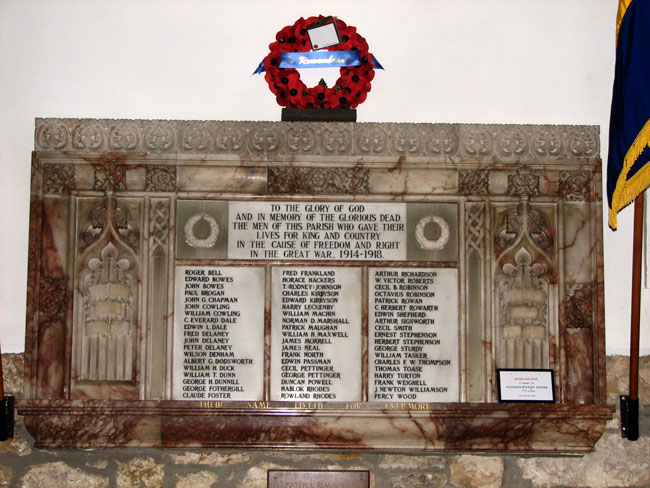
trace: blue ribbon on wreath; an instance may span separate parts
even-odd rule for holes
[[[296,69],[309,68],[327,68],[331,67],[336,68],[351,66],[358,66],[361,64],[360,57],[360,51],[319,51],[297,52],[286,52],[280,53],[281,60],[278,68],[292,68]],[[263,60],[252,74],[259,74],[265,71]],[[384,69],[374,56],[372,58],[375,69]]]

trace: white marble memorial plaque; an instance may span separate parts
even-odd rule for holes
[[[175,308],[173,362],[173,398],[177,400],[262,400],[264,379],[264,267],[242,267],[178,266],[176,270],[175,287]]]
[[[442,268],[370,268],[369,273],[369,401],[459,402],[458,324],[458,269]]]
[[[405,260],[407,256],[406,239],[407,206],[403,203],[359,203],[321,202],[317,203],[299,202],[229,202],[228,259],[334,260]]]
[[[286,267],[279,266],[272,269],[271,400],[340,401],[361,401],[361,291],[362,269],[354,267]]]

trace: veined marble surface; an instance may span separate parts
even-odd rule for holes
[[[352,123],[37,119],[32,171],[27,326],[25,360],[25,399],[19,406],[37,443],[42,446],[103,447],[119,445],[269,447],[404,450],[480,450],[584,452],[593,448],[614,408],[606,405],[604,341],[601,168],[597,126]],[[378,270],[441,269],[458,277],[447,281],[457,305],[456,341],[446,340],[457,365],[457,396],[432,403],[422,395],[404,402],[372,401],[369,307],[377,305],[368,284]],[[356,330],[334,354],[339,369],[349,360],[352,378],[341,391],[345,401],[277,401],[277,351],[278,271],[303,267],[346,275],[347,310],[336,310]],[[227,295],[236,297],[246,321],[231,323],[257,332],[239,335],[225,346],[251,346],[258,366],[241,377],[250,393],[237,398],[178,400],[180,304],[187,298],[178,280],[179,269],[227,269],[240,277]],[[498,404],[495,377],[498,368],[552,369],[555,374],[556,404]],[[346,242],[356,245],[348,253],[301,257],[301,249],[332,248]],[[269,205],[289,207],[274,229]],[[351,224],[357,238],[333,234],[345,231]],[[270,247],[292,251],[287,253],[257,253]]]

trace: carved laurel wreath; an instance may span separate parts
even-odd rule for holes
[[[184,226],[185,240],[188,245],[193,248],[211,248],[216,244],[220,229],[218,224],[214,218],[209,214],[201,212],[193,215],[187,220]],[[210,229],[209,235],[204,238],[197,238],[193,229],[195,224],[201,220],[206,221]]]
[[[450,236],[450,229],[448,224],[442,217],[435,215],[429,215],[421,219],[416,226],[415,233],[416,240],[422,249],[431,251],[442,250],[448,241]],[[424,234],[425,225],[432,222],[436,223],[440,229],[440,236],[435,240],[428,239]]]

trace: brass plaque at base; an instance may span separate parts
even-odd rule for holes
[[[267,488],[369,488],[369,471],[357,471],[343,470],[329,471],[311,470],[307,471],[287,470],[268,470],[267,475],[268,481]]]

